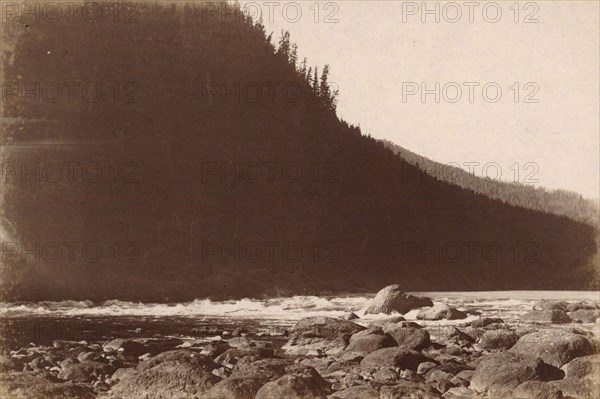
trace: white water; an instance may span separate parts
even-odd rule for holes
[[[333,297],[299,296],[263,300],[251,299],[224,301],[196,300],[191,302],[170,304],[140,303],[112,300],[97,304],[87,301],[73,301],[22,303],[0,303],[0,317],[57,316],[142,316],[165,317],[220,317],[237,318],[295,320],[309,316],[339,316],[350,311],[354,312],[366,320],[385,317],[381,315],[364,315],[364,311],[373,295],[364,296],[347,296]],[[501,315],[505,318],[512,318],[530,310],[535,302],[541,299],[571,301],[600,302],[600,293],[587,291],[496,291],[494,292],[424,292],[415,294],[431,297],[434,301],[447,303],[461,310],[477,310],[485,317]],[[416,309],[403,316],[409,320],[416,319]],[[461,322],[479,317],[474,315]]]

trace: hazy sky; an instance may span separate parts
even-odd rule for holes
[[[417,153],[443,163],[480,163],[472,167],[478,176],[484,175],[483,166],[487,164],[487,176],[496,177],[498,165],[504,180],[535,181],[546,187],[574,190],[589,197],[599,197],[599,70],[599,1],[519,3],[517,16],[514,1],[478,2],[471,7],[463,2],[427,2],[431,11],[439,4],[439,24],[435,20],[436,16],[422,14],[422,2],[352,0],[331,2],[297,1],[303,13],[297,18],[297,7],[289,2],[251,2],[247,9],[255,14],[260,7],[267,30],[278,37],[281,29],[290,30],[293,41],[299,45],[300,60],[306,56],[312,66],[330,64],[332,71],[331,79],[340,87],[338,112],[343,119],[361,126],[363,132],[378,138],[386,138]],[[435,83],[439,82],[440,103],[436,103],[434,93],[421,97],[422,83],[435,93]],[[414,95],[407,95],[410,90],[420,90]],[[458,87],[462,96],[456,101]]]

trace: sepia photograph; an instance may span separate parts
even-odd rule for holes
[[[403,1],[399,0],[0,0],[0,399],[600,399],[600,0]]]

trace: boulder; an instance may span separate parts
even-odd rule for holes
[[[555,324],[568,323],[572,322],[571,318],[567,315],[565,311],[560,309],[549,309],[545,310],[535,310],[527,313],[521,316],[521,320],[530,322],[547,323]]]
[[[482,318],[475,320],[474,319],[471,323],[471,327],[476,328],[482,328],[486,327],[491,324],[497,324],[504,323],[504,320],[500,318],[489,318],[485,317],[487,318]]]
[[[85,383],[94,381],[108,374],[112,374],[115,370],[115,368],[108,364],[94,361],[86,361],[79,363],[75,363],[67,367],[59,372],[58,378],[73,382]]]
[[[380,399],[431,399],[442,398],[441,393],[434,388],[430,386],[418,383],[407,381],[403,381],[395,386],[383,386],[380,391]]]
[[[534,305],[532,309],[536,311],[555,310],[560,310],[566,312],[568,309],[568,303],[563,301],[545,300],[541,300],[534,304]]]
[[[380,397],[378,391],[370,387],[363,385],[357,385],[336,392],[329,396],[329,399],[379,399]]]
[[[461,387],[457,387],[451,388],[445,393],[441,396],[445,399],[476,399],[483,398],[478,393],[472,390],[465,387],[459,386]]]
[[[417,315],[417,319],[426,320],[439,320],[446,319],[448,320],[463,319],[467,317],[467,314],[455,308],[443,303],[439,303],[434,305],[430,308],[420,310]]]
[[[597,304],[593,304],[580,302],[575,302],[577,303],[571,303],[567,304],[566,309],[569,312],[574,312],[581,309],[590,310],[598,309],[598,305]]]
[[[437,364],[433,362],[428,361],[420,364],[419,365],[417,369],[417,374],[422,375],[420,374],[425,374],[432,369],[437,366]]]
[[[2,372],[0,375],[0,398],[21,399],[39,398],[50,399],[91,399],[95,397],[92,389],[88,386],[69,382],[59,383],[50,382],[48,379],[37,377],[25,372]]]
[[[595,399],[600,397],[600,382],[584,378],[566,378],[564,379],[550,382],[550,384],[554,386],[562,392],[564,396],[570,399]]]
[[[219,366],[211,358],[186,350],[174,350],[159,355],[149,361],[140,363],[135,373],[127,374],[106,393],[106,398],[116,399],[131,398],[160,399],[191,399],[202,395],[212,388],[220,379],[211,372]]]
[[[353,312],[349,312],[341,316],[342,319],[347,320],[351,320],[360,319],[358,318],[360,317]]]
[[[397,346],[396,341],[388,334],[383,332],[381,328],[376,327],[358,332],[351,336],[349,344],[345,350],[351,352],[370,353],[379,349]]]
[[[600,318],[600,310],[594,309],[593,310],[589,309],[580,309],[569,313],[568,316],[574,321],[579,321],[585,323],[593,323]]]
[[[364,357],[360,364],[362,368],[377,368],[381,367],[405,369],[416,371],[420,363],[431,360],[420,353],[410,349],[402,347],[394,347],[388,348],[380,349],[371,353]]]
[[[286,374],[280,378],[272,382],[267,383],[260,388],[255,397],[257,399],[271,399],[275,398],[298,399],[326,399],[331,392],[330,384],[323,379],[314,368],[296,364],[286,367]]]
[[[148,348],[143,344],[139,342],[132,340],[121,338],[117,338],[108,342],[103,345],[103,350],[106,352],[112,352],[116,351],[121,352],[124,357],[129,358],[133,358],[137,359],[137,357],[143,354],[148,352]]]
[[[560,369],[544,363],[540,359],[527,357],[519,354],[507,352],[489,355],[484,357],[477,366],[470,382],[470,388],[478,392],[486,392],[493,384],[508,385],[517,385],[527,381],[548,381],[561,378],[565,375]]]
[[[225,365],[226,364],[236,364],[240,358],[249,357],[252,361],[267,358],[275,357],[274,350],[270,348],[248,347],[246,348],[230,348],[215,358],[214,361],[217,363]]]
[[[411,327],[396,327],[394,324],[389,326],[384,326],[384,331],[388,333],[396,342],[398,346],[400,346],[419,351],[430,344],[430,335],[427,329]]]
[[[561,367],[561,368],[565,373],[565,378],[588,378],[596,381],[600,381],[600,353],[588,356],[578,357]]]
[[[291,331],[287,342],[282,348],[287,354],[296,355],[305,355],[311,352],[321,352],[325,354],[335,354],[340,352],[345,349],[349,342],[350,337],[355,333],[364,330],[365,328],[351,321],[327,317],[309,317],[300,320]]]
[[[255,375],[244,376],[230,377],[215,384],[206,394],[205,398],[216,399],[254,399],[259,389],[269,381],[260,376]]]
[[[414,296],[404,293],[399,284],[394,284],[381,289],[376,295],[369,305],[364,314],[380,314],[378,313],[390,314],[394,311],[403,314],[409,312],[410,310],[422,307],[433,306],[433,303],[430,298]]]
[[[519,339],[519,336],[514,331],[508,330],[489,330],[485,331],[480,340],[479,344],[480,348],[488,351],[501,350],[507,350],[514,346]]]
[[[577,357],[589,355],[593,353],[593,346],[587,338],[581,335],[558,330],[541,330],[541,331],[530,333],[520,338],[517,342],[510,350],[510,352],[535,358],[539,357],[545,362],[556,367],[560,367]]]
[[[493,399],[519,398],[536,399],[563,399],[563,394],[557,387],[547,382],[535,381],[527,381],[517,386],[511,386],[496,384],[491,387],[488,392],[488,398]]]

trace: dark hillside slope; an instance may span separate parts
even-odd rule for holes
[[[547,190],[542,187],[537,187],[519,182],[507,182],[487,177],[479,177],[456,166],[442,164],[412,152],[387,140],[383,140],[384,145],[402,157],[407,163],[417,166],[422,174],[426,174],[435,178],[484,195],[490,198],[497,199],[512,205],[568,217],[573,220],[586,223],[598,229],[599,217],[600,217],[598,200],[587,199],[577,193],[564,190]],[[533,165],[525,167],[527,174],[534,176],[534,169]]]
[[[382,145],[341,120],[315,98],[305,79],[268,41],[260,25],[239,18],[204,18],[196,8],[146,4],[139,7],[135,23],[116,23],[110,19],[52,24],[5,24],[5,41],[14,45],[3,54],[4,82],[22,83],[81,82],[83,88],[94,82],[104,95],[93,102],[93,87],[85,98],[75,90],[74,101],[31,101],[26,96],[12,95],[3,105],[2,160],[18,168],[79,163],[71,179],[48,182],[49,171],[36,173],[38,179],[5,173],[2,188],[2,295],[5,300],[110,299],[169,301],[206,297],[235,297],[311,293],[372,291],[398,281],[410,290],[525,289],[586,289],[594,271],[588,265],[596,249],[593,227],[561,217],[510,206],[430,177],[421,178],[415,169]],[[240,95],[218,93],[221,88],[234,89],[239,84]]]

